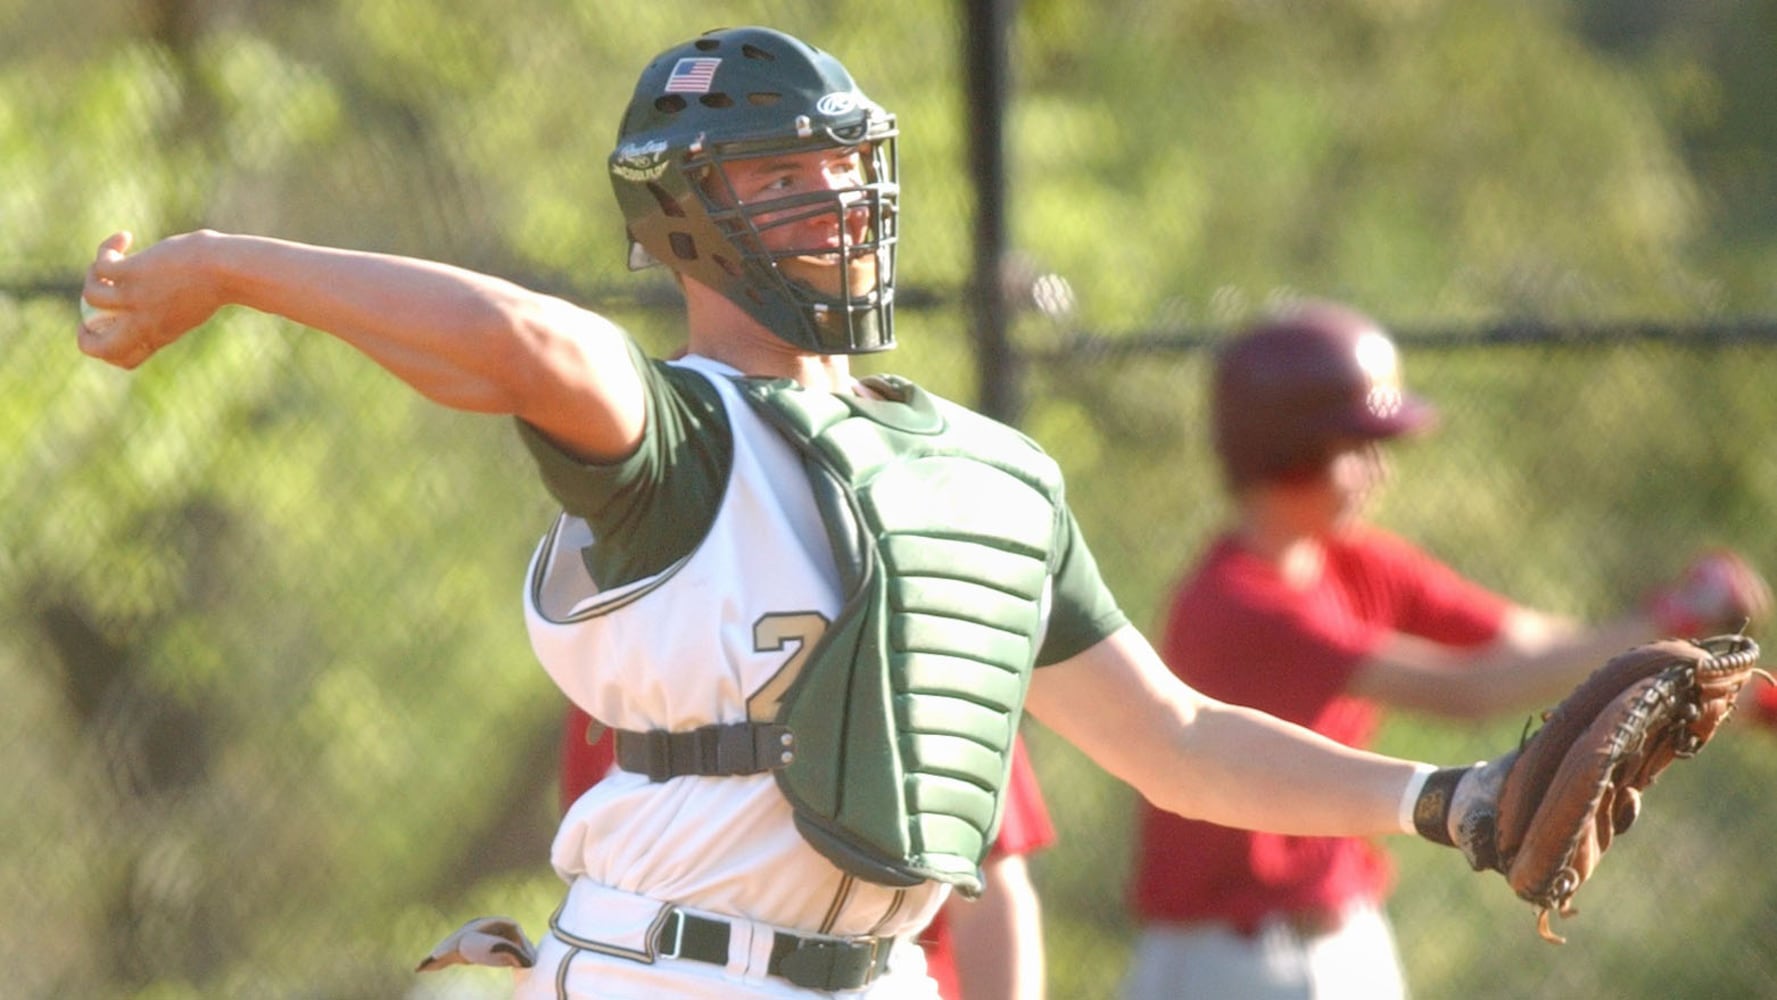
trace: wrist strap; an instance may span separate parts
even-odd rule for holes
[[[1413,775],[1409,779],[1402,793],[1398,806],[1397,823],[1401,833],[1415,833],[1414,812],[1419,796],[1427,780],[1437,769],[1435,765],[1423,763],[1415,763]]]
[[[1457,847],[1448,830],[1448,819],[1457,786],[1470,767],[1435,769],[1426,777],[1415,799],[1412,812],[1413,829],[1422,837],[1445,846]]]

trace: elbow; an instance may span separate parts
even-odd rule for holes
[[[440,389],[451,397],[439,400],[454,408],[477,413],[524,416],[541,401],[550,399],[589,365],[584,342],[573,334],[564,304],[532,295],[479,300],[462,318],[467,335],[457,340],[462,349],[454,360],[455,378],[440,379]]]

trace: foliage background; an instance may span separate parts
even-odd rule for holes
[[[78,0],[0,3],[0,581],[0,944],[11,996],[148,998],[470,996],[497,993],[498,973],[410,974],[420,952],[471,913],[509,912],[540,929],[559,890],[547,867],[561,702],[531,661],[516,602],[522,566],[550,510],[509,425],[434,409],[342,346],[266,317],[231,310],[133,375],[82,360],[71,337],[80,270],[105,233],[127,227],[145,241],[201,225],[436,258],[500,274],[607,311],[658,352],[678,338],[670,284],[622,270],[621,225],[601,169],[621,106],[645,57],[707,26],[768,22],[833,49],[904,125],[903,349],[876,362],[970,399],[968,115],[957,4],[543,0]],[[1598,619],[1618,612],[1702,544],[1728,543],[1777,568],[1764,516],[1775,504],[1772,317],[1777,315],[1777,2],[1566,2],[1025,0],[1015,9],[1008,193],[1018,289],[1070,287],[1066,308],[1026,309],[1015,327],[1031,404],[1022,422],[1059,457],[1099,560],[1137,622],[1155,623],[1166,589],[1223,513],[1201,429],[1202,347],[1275,298],[1306,292],[1348,299],[1389,322],[1407,346],[1409,380],[1444,408],[1436,438],[1398,450],[1399,478],[1377,518],[1522,600]],[[1428,845],[1400,842],[1395,914],[1414,987],[1422,996],[1755,996],[1777,989],[1777,887],[1762,850],[1776,824],[1774,735],[1737,724],[1700,765],[1674,774],[1587,893],[1565,949],[1544,946],[1510,893]],[[1039,859],[1056,997],[1109,997],[1133,934],[1122,908],[1130,794],[1035,726],[1030,735],[1063,841]],[[1517,738],[1524,716],[1469,727],[1399,715],[1382,748],[1442,762],[1488,756]]]

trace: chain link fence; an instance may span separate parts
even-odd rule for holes
[[[6,469],[0,572],[0,956],[11,971],[0,994],[22,997],[442,997],[499,995],[502,973],[412,974],[421,953],[470,914],[505,912],[540,930],[559,894],[548,864],[562,701],[532,661],[517,602],[523,566],[551,508],[509,423],[438,410],[339,344],[264,316],[229,310],[134,374],[85,361],[72,345],[80,267],[113,227],[154,237],[201,225],[432,257],[495,273],[605,310],[658,354],[679,343],[675,292],[659,274],[629,275],[602,167],[618,114],[643,57],[715,22],[700,5],[524,2],[90,2],[0,8],[0,461]],[[1690,316],[1777,311],[1777,300],[1673,276],[1638,243],[1567,280],[1476,259],[1364,267],[1395,245],[1367,226],[1365,172],[1334,171],[1358,224],[1298,239],[1261,221],[1300,207],[1272,182],[1193,163],[1219,127],[1148,108],[1187,142],[1175,147],[1123,121],[1110,97],[1152,90],[1073,5],[1029,2],[1018,10],[1023,98],[1014,113],[1015,329],[1024,426],[1060,458],[1096,556],[1136,622],[1156,626],[1166,591],[1225,514],[1203,431],[1204,350],[1227,323],[1267,299],[1279,259],[1295,285],[1349,298],[1396,323],[1411,384],[1443,408],[1437,434],[1394,450],[1398,475],[1375,515],[1483,582],[1535,605],[1600,619],[1625,609],[1703,544],[1730,544],[1777,568],[1766,515],[1777,506],[1777,341],[1766,323],[1695,325]],[[1777,959],[1764,944],[1777,920],[1777,882],[1761,855],[1777,809],[1757,793],[1777,779],[1777,734],[1735,724],[1698,765],[1675,770],[1588,890],[1565,948],[1548,948],[1505,887],[1425,844],[1392,845],[1402,873],[1392,908],[1420,995],[1755,996],[1777,991]],[[882,9],[783,0],[735,5],[719,21],[769,23],[821,40],[904,118],[903,349],[867,365],[903,371],[953,399],[976,399],[966,300],[969,124],[959,114],[963,20],[938,0]],[[1033,750],[1062,839],[1036,863],[1047,906],[1052,996],[1111,997],[1132,935],[1123,907],[1131,795],[1033,725]],[[1102,15],[1136,35],[1187,41],[1214,67],[1280,29],[1264,3],[1165,13],[1130,2]],[[1470,727],[1399,715],[1382,748],[1444,762],[1488,757],[1517,738],[1523,716]],[[1262,136],[1263,93],[1240,104],[1254,142],[1284,143],[1289,117]],[[1475,34],[1473,23],[1390,28],[1414,42]],[[1486,326],[1491,305],[1550,317],[1538,327]],[[1122,204],[1113,195],[1148,187],[1165,164],[1176,187]],[[1206,74],[1183,74],[1180,94],[1216,98]],[[1353,16],[1370,45],[1385,31],[1373,12]],[[1657,319],[1624,325],[1625,301]],[[1294,72],[1317,53],[1289,42]],[[1433,264],[1462,277],[1424,282]]]

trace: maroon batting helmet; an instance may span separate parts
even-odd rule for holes
[[[1319,471],[1341,441],[1386,439],[1426,429],[1436,418],[1432,405],[1403,391],[1396,345],[1373,319],[1349,307],[1321,300],[1296,304],[1245,329],[1218,353],[1214,373],[1212,409],[1215,448],[1232,487],[1299,477]]]

